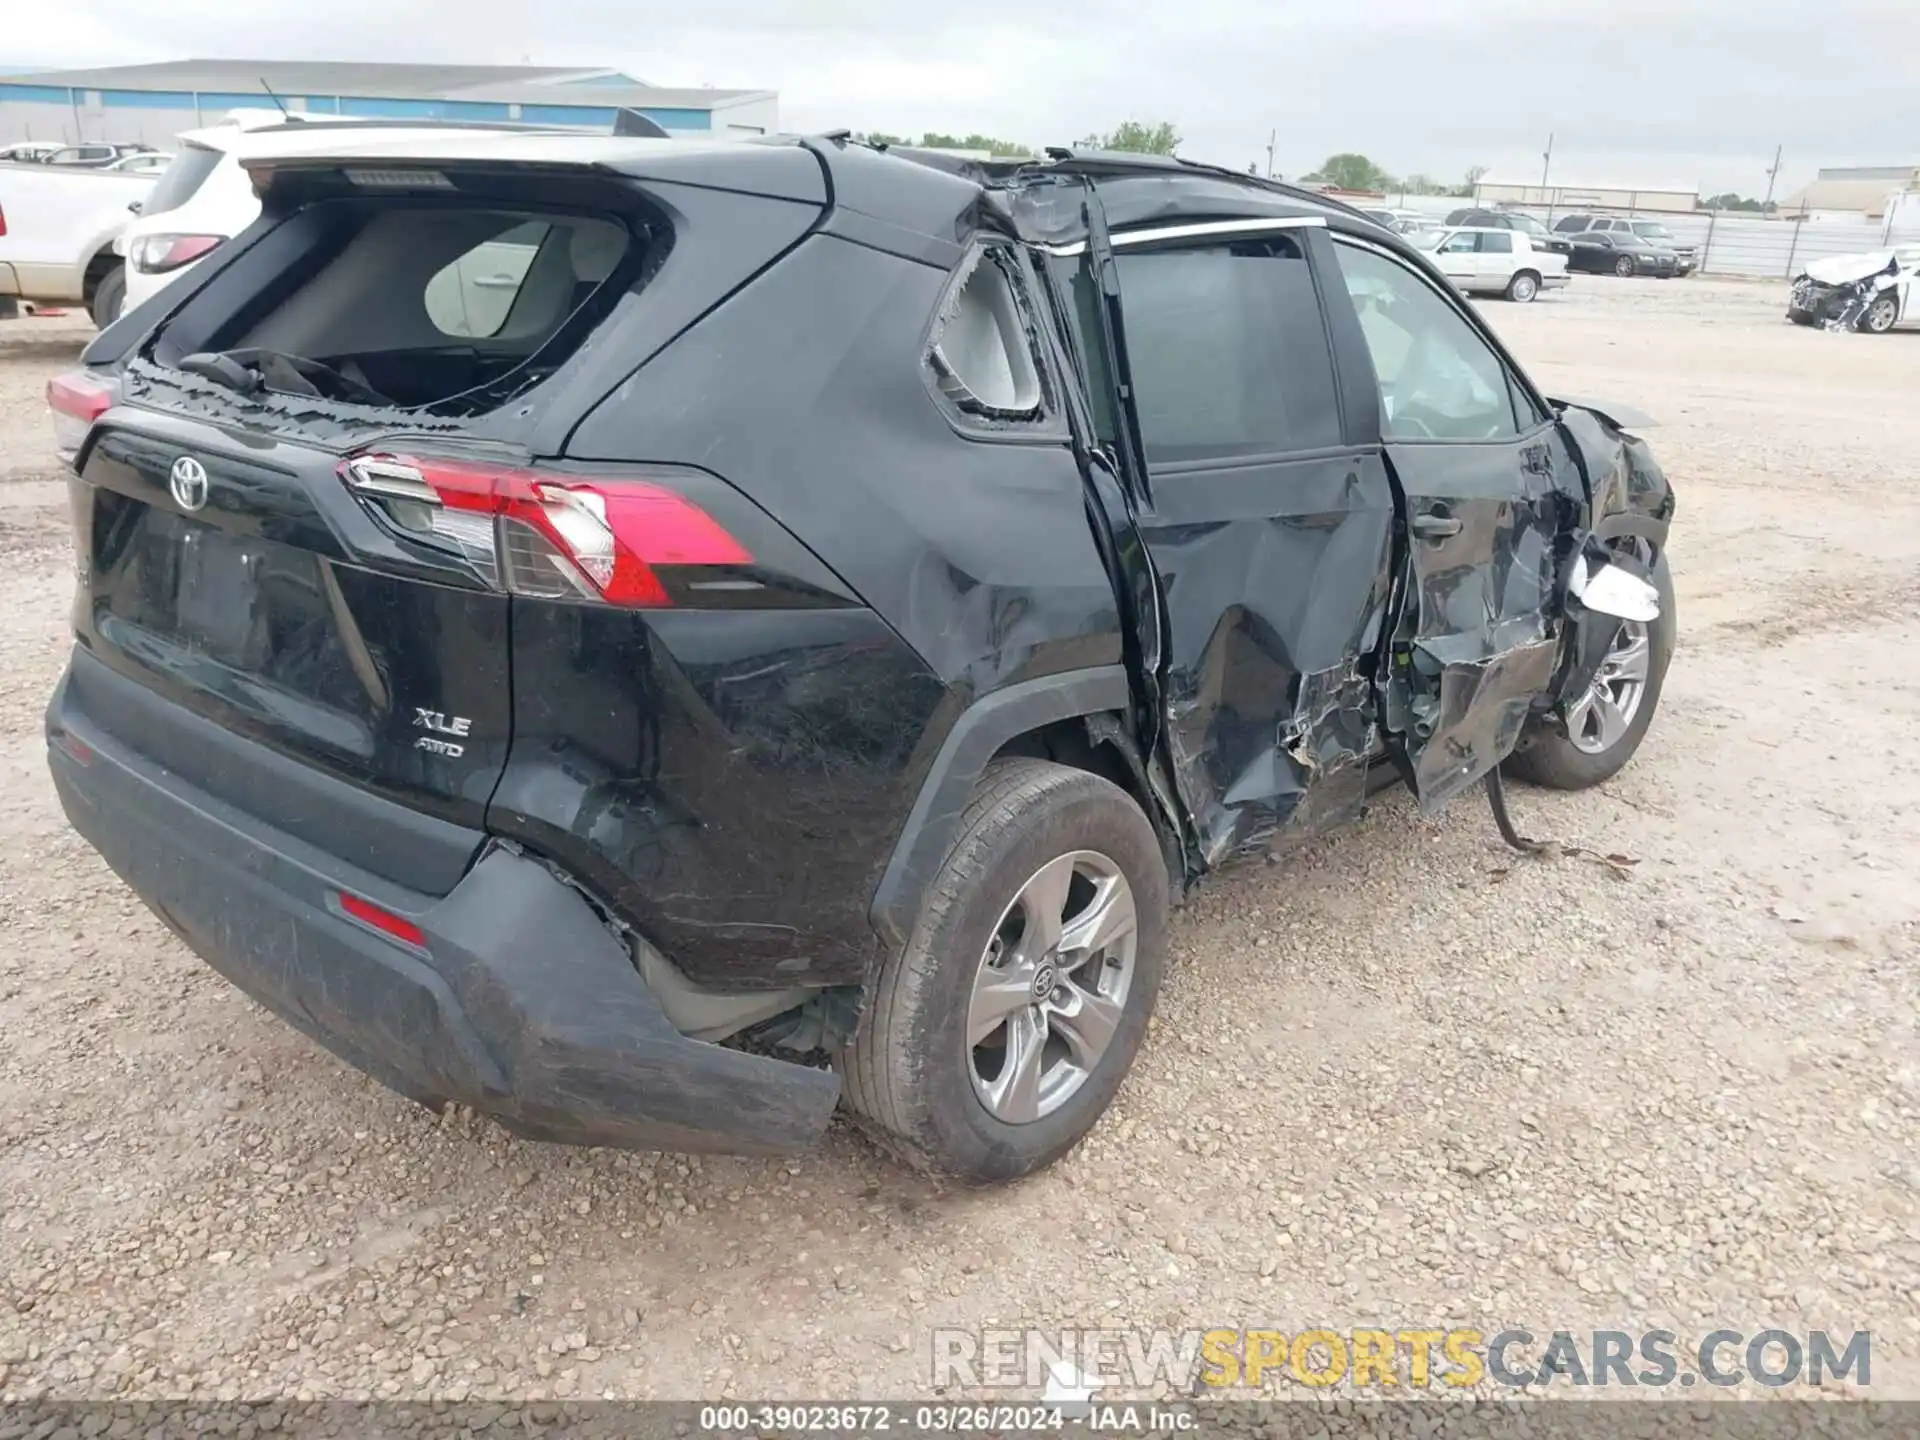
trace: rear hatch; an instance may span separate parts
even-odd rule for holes
[[[613,492],[536,465],[540,453],[557,454],[569,426],[643,358],[651,329],[671,330],[718,297],[698,290],[663,299],[649,290],[677,236],[672,184],[653,186],[589,163],[557,160],[523,137],[539,158],[378,159],[378,170],[304,155],[295,167],[262,162],[263,216],[195,280],[193,293],[125,359],[119,401],[96,422],[76,458],[75,517],[80,577],[72,703],[186,779],[285,831],[335,849],[353,826],[308,783],[269,783],[292,773],[347,781],[357,794],[432,818],[437,845],[386,849],[372,868],[411,888],[444,894],[482,841],[486,810],[512,745],[511,608],[515,595],[598,603],[644,602],[651,571],[622,536],[622,520],[637,503],[669,531],[685,517],[645,485]],[[792,214],[758,240],[762,262],[803,230],[818,207],[783,203]],[[737,265],[705,283],[723,294],[753,272]],[[703,542],[696,518],[678,540],[697,551]]]

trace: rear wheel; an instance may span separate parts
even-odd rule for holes
[[[1099,776],[1039,760],[996,761],[977,787],[908,945],[883,966],[865,1025],[836,1059],[847,1105],[885,1144],[919,1167],[974,1183],[1004,1181],[1041,1169],[1075,1145],[1102,1115],[1134,1061],[1155,1003],[1164,961],[1168,879],[1154,829],[1132,797]]]
[[[1538,724],[1504,765],[1505,774],[1552,789],[1577,790],[1597,785],[1617,774],[1637,751],[1654,719],[1672,652],[1676,628],[1675,603],[1670,573],[1663,555],[1654,561],[1650,577],[1660,593],[1660,614],[1652,623],[1620,622],[1599,670],[1587,691],[1564,707],[1562,715]]]
[[[98,328],[105,329],[119,318],[125,303],[126,287],[124,267],[116,267],[104,276],[96,287],[89,305],[90,313]]]
[[[1512,276],[1505,294],[1509,300],[1519,303],[1527,303],[1532,301],[1539,292],[1539,277],[1530,271],[1521,271]]]
[[[1883,334],[1891,330],[1898,316],[1898,303],[1894,295],[1885,295],[1878,298],[1869,308],[1860,321],[1860,328],[1868,333]]]

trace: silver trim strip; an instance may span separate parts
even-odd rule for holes
[[[1110,243],[1115,250],[1134,245],[1219,235],[1249,234],[1301,228],[1325,228],[1326,220],[1320,216],[1294,216],[1238,219],[1136,229],[1112,233]],[[1046,254],[1067,257],[1085,253],[1087,241],[1077,241],[1066,244],[1042,246]]]

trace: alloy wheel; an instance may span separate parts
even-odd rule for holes
[[[1084,1085],[1108,1049],[1125,1013],[1138,942],[1138,919],[1131,887],[1116,863],[1097,851],[1076,851],[1051,860],[1026,881],[1004,912],[981,958],[968,1008],[966,1039],[969,1071],[976,1095],[989,1114],[1006,1124],[1029,1124],[1055,1113]]]
[[[1587,691],[1566,707],[1566,730],[1575,748],[1590,754],[1604,753],[1620,742],[1631,728],[1643,701],[1650,672],[1651,648],[1648,625],[1641,622],[1622,622],[1608,651]]]
[[[1891,297],[1883,297],[1868,310],[1865,320],[1864,326],[1870,333],[1879,334],[1885,333],[1891,329],[1897,316],[1898,309],[1897,304]]]

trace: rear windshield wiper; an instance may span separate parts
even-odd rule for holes
[[[262,390],[391,408],[393,400],[318,360],[260,348],[245,348],[224,352],[200,352],[183,357],[177,369],[211,380],[241,394],[252,395]]]

